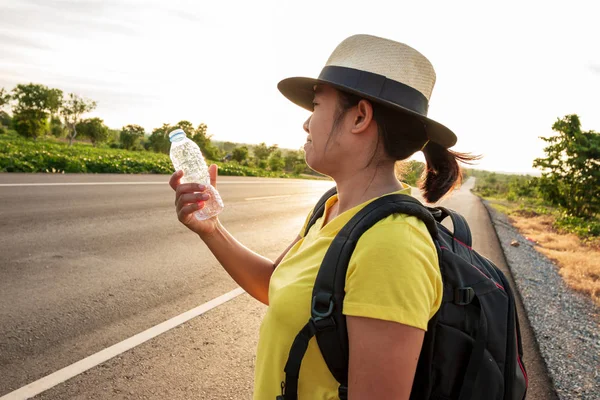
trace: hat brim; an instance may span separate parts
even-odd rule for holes
[[[288,99],[295,104],[309,111],[313,111],[314,86],[318,84],[326,84],[340,90],[361,96],[372,101],[386,106],[396,110],[401,113],[413,116],[424,122],[427,139],[449,149],[457,143],[457,136],[449,129],[443,125],[416,112],[388,101],[371,96],[346,86],[319,79],[303,77],[292,77],[280,81],[277,86],[280,92]]]

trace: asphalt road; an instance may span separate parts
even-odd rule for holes
[[[200,240],[177,221],[173,205],[174,195],[167,183],[168,176],[0,174],[0,396],[12,391],[234,289],[236,285],[221,268]],[[251,398],[253,363],[259,324],[265,308],[245,294],[217,308],[37,396],[41,399],[104,399],[123,398],[188,399]],[[220,218],[237,239],[259,253],[274,259],[296,236],[308,211],[333,182],[229,177],[219,177],[219,190],[227,207]],[[472,226],[475,248],[506,270],[504,258],[484,207],[468,190],[469,183],[443,203],[463,213]],[[521,307],[522,321],[530,379],[530,399],[552,399],[550,386]]]

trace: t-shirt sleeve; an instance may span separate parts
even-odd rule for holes
[[[429,319],[437,312],[441,303],[443,291],[441,276],[439,269],[437,252],[430,235],[405,220],[391,222],[386,219],[376,224],[361,236],[350,260],[346,281],[346,294],[342,311],[345,315],[366,317],[396,322],[426,330]]]

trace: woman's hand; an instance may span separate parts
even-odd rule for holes
[[[216,216],[203,221],[196,219],[193,213],[203,208],[206,200],[208,200],[210,191],[202,185],[194,183],[187,183],[181,184],[180,180],[183,176],[183,171],[177,171],[170,177],[169,184],[176,192],[175,201],[176,210],[179,221],[202,238],[211,235],[217,229],[218,223],[218,217]],[[217,165],[213,164],[209,168],[210,181],[212,186],[216,189],[217,173]]]

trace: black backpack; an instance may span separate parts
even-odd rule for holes
[[[300,366],[310,339],[315,336],[324,359],[331,373],[340,384],[338,393],[341,400],[348,399],[348,341],[345,317],[342,312],[346,274],[349,261],[360,236],[377,222],[393,213],[401,213],[417,217],[424,222],[434,241],[438,254],[443,284],[443,299],[439,310],[429,322],[417,368],[410,399],[463,400],[472,399],[501,400],[521,400],[525,398],[527,387],[527,375],[522,359],[522,348],[519,324],[513,294],[503,273],[490,261],[473,250],[470,229],[464,217],[453,211],[442,207],[430,208],[423,205],[416,199],[408,195],[390,194],[373,201],[356,214],[341,230],[334,239],[323,260],[314,285],[310,318],[293,342],[285,368],[285,380],[282,384],[282,394],[277,400],[296,400]],[[327,192],[316,205],[305,232],[323,215],[326,200],[337,192],[335,187]],[[447,216],[451,217],[454,228],[452,233],[440,223]]]

